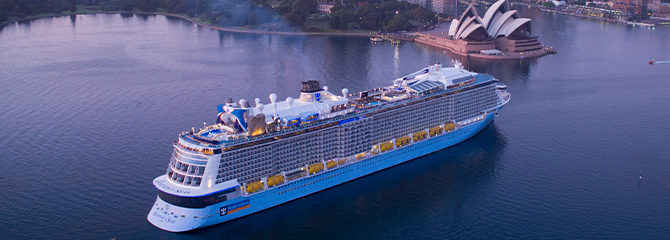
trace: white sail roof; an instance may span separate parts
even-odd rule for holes
[[[470,24],[462,33],[458,38],[460,39],[465,38],[467,38],[470,34],[479,29],[485,30],[482,24],[476,23],[478,24]]]
[[[512,23],[507,24],[505,29],[503,29],[505,33],[504,34],[505,37],[508,37],[518,29],[522,26],[530,23],[531,19],[525,18],[517,18],[510,22]]]
[[[489,36],[493,37],[497,37],[500,33],[499,33],[501,28],[502,29],[508,19],[512,18],[513,16],[517,17],[518,15],[516,10],[513,10],[506,12],[501,15],[498,17],[496,17],[487,30]]]
[[[494,3],[486,12],[482,22],[484,26],[488,29],[490,25],[493,18],[497,12],[505,13],[508,9],[506,9],[505,0],[501,0],[499,1]],[[502,7],[504,9],[499,9]]]
[[[452,19],[449,30],[448,35],[450,36],[454,36],[457,31],[458,25],[458,21],[454,19]]]
[[[499,0],[492,5],[486,12],[483,18],[479,17],[475,8],[471,5],[467,8],[458,21],[454,19],[450,24],[449,35],[456,39],[461,39],[466,38],[471,34],[477,31],[481,28],[486,31],[489,37],[494,38],[501,36],[508,37],[518,29],[526,24],[530,24],[530,19],[526,18],[519,18],[519,13],[515,10],[509,10],[505,0]]]
[[[473,17],[468,17],[463,24],[462,23],[459,29],[456,33],[455,38],[457,39],[461,39],[462,37],[463,39],[462,34],[474,21],[477,25],[479,21],[477,17],[475,16],[471,16]]]

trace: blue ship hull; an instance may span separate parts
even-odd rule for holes
[[[482,120],[467,125],[448,133],[429,138],[419,142],[366,158],[352,164],[343,165],[334,169],[325,171],[283,184],[249,196],[236,198],[200,209],[190,209],[170,206],[159,198],[148,217],[150,222],[158,227],[169,231],[180,232],[213,225],[229,221],[254,213],[309,195],[376,172],[440,150],[459,143],[477,134],[493,121],[495,117],[495,112],[486,115]]]

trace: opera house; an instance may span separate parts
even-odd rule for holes
[[[537,37],[531,34],[531,19],[527,18],[521,18],[516,10],[510,10],[506,0],[501,0],[494,3],[486,12],[482,18],[471,4],[457,21],[455,18],[451,23],[449,28],[448,33],[444,33],[417,34],[415,41],[449,50],[457,54],[461,55],[486,58],[513,58],[536,57],[544,55],[548,53],[553,53],[553,49],[542,46]]]

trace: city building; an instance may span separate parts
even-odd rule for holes
[[[430,0],[400,0],[403,1],[408,2],[410,3],[419,5],[426,8],[427,7],[428,7],[427,3],[428,4]]]
[[[618,10],[620,10],[625,16],[630,17],[636,15],[644,14],[644,9],[647,5],[646,0],[614,0],[613,3],[613,9]]]
[[[431,8],[434,12],[446,14],[454,17],[458,16],[458,1],[456,0],[431,0],[432,6],[431,4]]]
[[[336,5],[326,0],[319,0],[318,2],[317,9],[318,13],[325,14],[329,14],[331,13],[331,9]]]
[[[660,5],[661,1],[659,0],[648,0],[647,5],[648,10],[655,12],[660,10]]]
[[[649,0],[647,4],[647,6],[648,10],[652,13],[652,17],[666,18],[670,18],[670,0]]]
[[[458,15],[458,0],[399,0],[419,5],[423,7],[431,10],[436,13],[440,13],[455,17]]]

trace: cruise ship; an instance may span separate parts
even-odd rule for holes
[[[174,150],[165,174],[153,179],[158,196],[147,217],[150,223],[161,229],[173,232],[182,232],[226,222],[309,195],[448,147],[472,137],[492,122],[501,108],[510,101],[510,95],[503,84],[490,75],[466,71],[457,63],[452,67],[443,67],[439,64],[431,65],[412,74],[393,80],[391,85],[354,93],[342,88],[341,94],[334,94],[315,80],[303,82],[299,97],[277,101],[277,94],[271,93],[266,104],[256,97],[253,108],[244,98],[235,103],[232,99],[218,106],[217,123],[181,133],[173,145]]]

